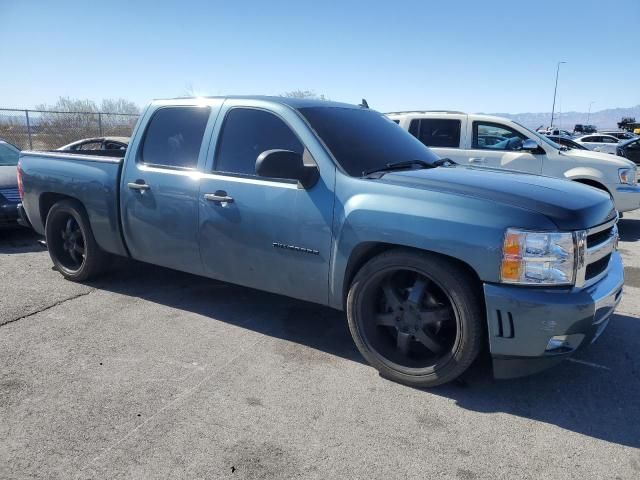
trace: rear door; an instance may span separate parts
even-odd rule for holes
[[[471,145],[469,150],[465,152],[467,163],[474,166],[506,169],[536,174],[541,174],[544,155],[544,150],[529,152],[521,149],[523,143],[528,137],[519,131],[507,125],[481,120],[472,120],[470,128]]]
[[[206,157],[206,132],[212,112],[216,112],[215,106],[177,105],[165,105],[150,108],[142,122],[146,127],[145,131],[137,134],[129,150],[122,177],[121,190],[121,212],[124,236],[131,255],[134,259],[193,273],[202,273],[198,239],[198,200],[200,173]]]
[[[409,132],[432,150],[442,158],[449,158],[459,163],[466,163],[466,157],[464,152],[460,148],[465,139],[465,125],[466,115],[457,115],[444,118],[415,118],[410,120],[409,127]]]
[[[206,172],[201,182],[199,199],[200,219],[200,249],[205,272],[209,276],[234,283],[319,303],[327,303],[333,214],[335,166],[327,162],[320,164],[315,160],[326,154],[304,122],[290,109],[281,105],[263,104],[258,101],[226,100],[214,133],[216,144],[210,153]],[[317,163],[322,177],[312,188],[304,189],[292,180],[258,177],[255,172],[255,160],[263,152],[272,149],[284,149],[303,153],[306,164]]]
[[[587,148],[594,151],[600,151],[602,146],[601,137],[596,135],[595,136],[591,136],[580,138],[579,143],[583,144]]]
[[[615,154],[619,141],[616,137],[608,135],[602,135],[601,138],[601,142],[600,151],[602,152]]]

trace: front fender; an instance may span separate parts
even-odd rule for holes
[[[329,304],[336,308],[343,308],[346,275],[350,257],[362,243],[376,243],[413,248],[449,256],[467,264],[483,282],[498,282],[504,233],[507,227],[524,226],[531,228],[554,229],[555,225],[541,214],[507,205],[457,194],[406,188],[372,182],[368,185],[372,191],[365,193],[351,192],[349,186],[338,185],[339,196],[334,217],[334,233],[330,279]]]
[[[564,177],[569,180],[577,181],[578,180],[591,180],[603,184],[603,185],[610,182],[605,175],[600,170],[589,167],[579,166],[581,167],[576,167],[569,170],[564,173]]]

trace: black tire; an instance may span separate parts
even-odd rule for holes
[[[46,220],[45,231],[47,247],[51,258],[56,268],[66,279],[78,282],[82,282],[96,277],[106,269],[108,255],[99,247],[94,238],[86,212],[80,203],[74,200],[62,200],[53,205],[49,211]]]
[[[358,349],[367,361],[380,372],[381,376],[397,382],[416,387],[431,387],[452,381],[463,373],[475,360],[483,345],[485,317],[478,281],[467,271],[455,263],[438,255],[402,249],[394,249],[374,257],[359,270],[350,287],[347,300],[347,314],[350,331]]]

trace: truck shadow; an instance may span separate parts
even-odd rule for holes
[[[488,355],[484,355],[458,382],[422,392],[426,395],[437,395],[453,399],[460,408],[481,413],[506,414],[555,425],[561,428],[598,439],[638,448],[640,444],[640,355],[636,342],[640,335],[640,319],[625,315],[615,315],[608,329],[596,343],[575,357],[575,361],[566,361],[559,366],[537,375],[520,379],[497,381],[492,378]],[[364,363],[351,338],[344,314],[328,308],[250,289],[149,265],[127,261],[117,272],[93,283],[94,287],[195,313],[217,321],[228,323],[273,337],[282,339],[353,361]]]
[[[42,252],[44,248],[37,244],[37,240],[41,238],[32,230],[20,227],[9,229],[0,229],[0,254],[13,254],[33,252]]]
[[[486,414],[509,414],[552,425],[590,437],[640,449],[640,358],[636,340],[640,334],[640,319],[622,314],[615,314],[607,330],[595,343],[572,358],[548,370],[532,376],[508,380],[494,380],[489,369],[481,367],[482,361],[471,368],[462,381],[434,389],[429,392],[453,399],[460,408]]]

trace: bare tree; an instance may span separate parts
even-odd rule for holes
[[[93,100],[85,99],[75,99],[68,97],[60,97],[56,103],[52,105],[43,104],[36,106],[37,110],[43,110],[39,117],[34,117],[34,126],[37,130],[37,140],[49,148],[58,147],[70,142],[84,138],[98,136],[130,136],[140,111],[139,107],[134,103],[124,99],[103,99],[99,107]]]
[[[292,98],[298,98],[303,99],[305,98],[323,100],[330,100],[325,94],[318,94],[312,90],[297,90],[290,91],[282,94],[280,96]]]
[[[118,99],[105,99],[101,101],[100,111],[103,112],[115,114],[128,114],[139,115],[140,113],[140,107],[133,102],[120,98]]]

